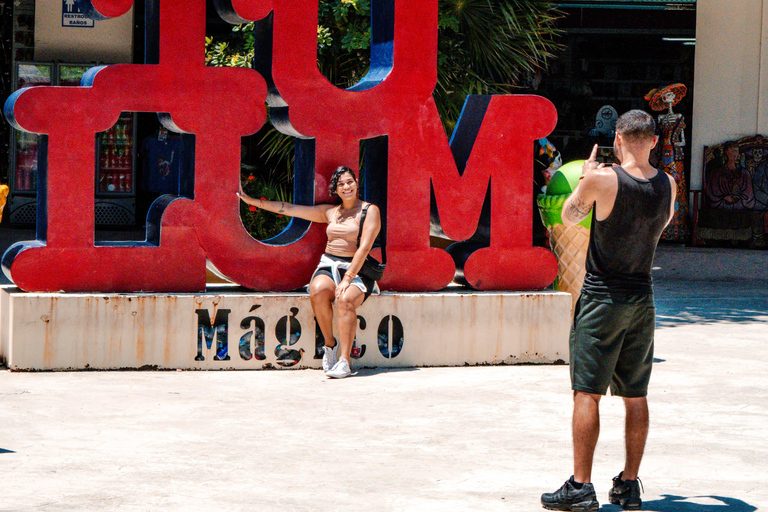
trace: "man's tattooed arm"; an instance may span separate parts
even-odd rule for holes
[[[589,214],[594,204],[588,204],[580,196],[573,196],[567,200],[562,211],[562,217],[566,220],[573,224],[576,224],[586,218]]]

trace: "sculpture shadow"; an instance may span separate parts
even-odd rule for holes
[[[642,504],[642,510],[661,512],[752,512],[757,510],[757,508],[739,499],[720,496],[697,496],[687,497],[676,495],[663,494],[661,499],[646,501],[644,500]],[[619,506],[611,505],[602,506],[600,510],[606,512],[612,512],[622,510]],[[717,501],[720,503],[705,504],[690,502],[686,500],[693,499],[703,499],[701,498]]]
[[[358,370],[353,371],[353,375],[357,378],[362,377],[369,377],[384,373],[391,373],[406,372],[419,371],[419,367],[399,367],[395,368],[389,367],[377,367],[373,368],[369,367],[365,367]]]

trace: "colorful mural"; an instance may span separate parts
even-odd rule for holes
[[[749,241],[752,245],[760,247],[765,246],[765,234],[768,221],[768,138],[758,135],[705,148],[704,164],[705,166],[702,208],[698,213],[696,234],[700,239],[714,240]]]

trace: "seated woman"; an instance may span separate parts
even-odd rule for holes
[[[251,198],[240,187],[239,198],[246,203],[269,211],[316,222],[326,223],[328,240],[325,253],[311,279],[309,290],[312,307],[325,341],[323,363],[323,369],[330,378],[343,378],[351,375],[350,364],[351,351],[357,326],[357,309],[374,290],[375,281],[358,274],[381,228],[380,210],[374,205],[361,201],[358,196],[359,192],[358,181],[350,167],[340,166],[333,172],[329,188],[330,195],[341,198],[341,205],[324,204],[313,206],[297,205]],[[333,301],[337,303],[338,315],[339,343],[333,337]],[[365,207],[366,217],[360,234],[360,220]]]

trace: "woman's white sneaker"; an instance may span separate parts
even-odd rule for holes
[[[334,365],[332,369],[326,372],[326,376],[333,378],[343,378],[347,377],[351,374],[351,370],[348,362],[346,359],[342,358]]]
[[[338,343],[333,347],[324,346],[324,353],[322,361],[322,369],[326,372],[332,369],[337,362],[337,355]]]

